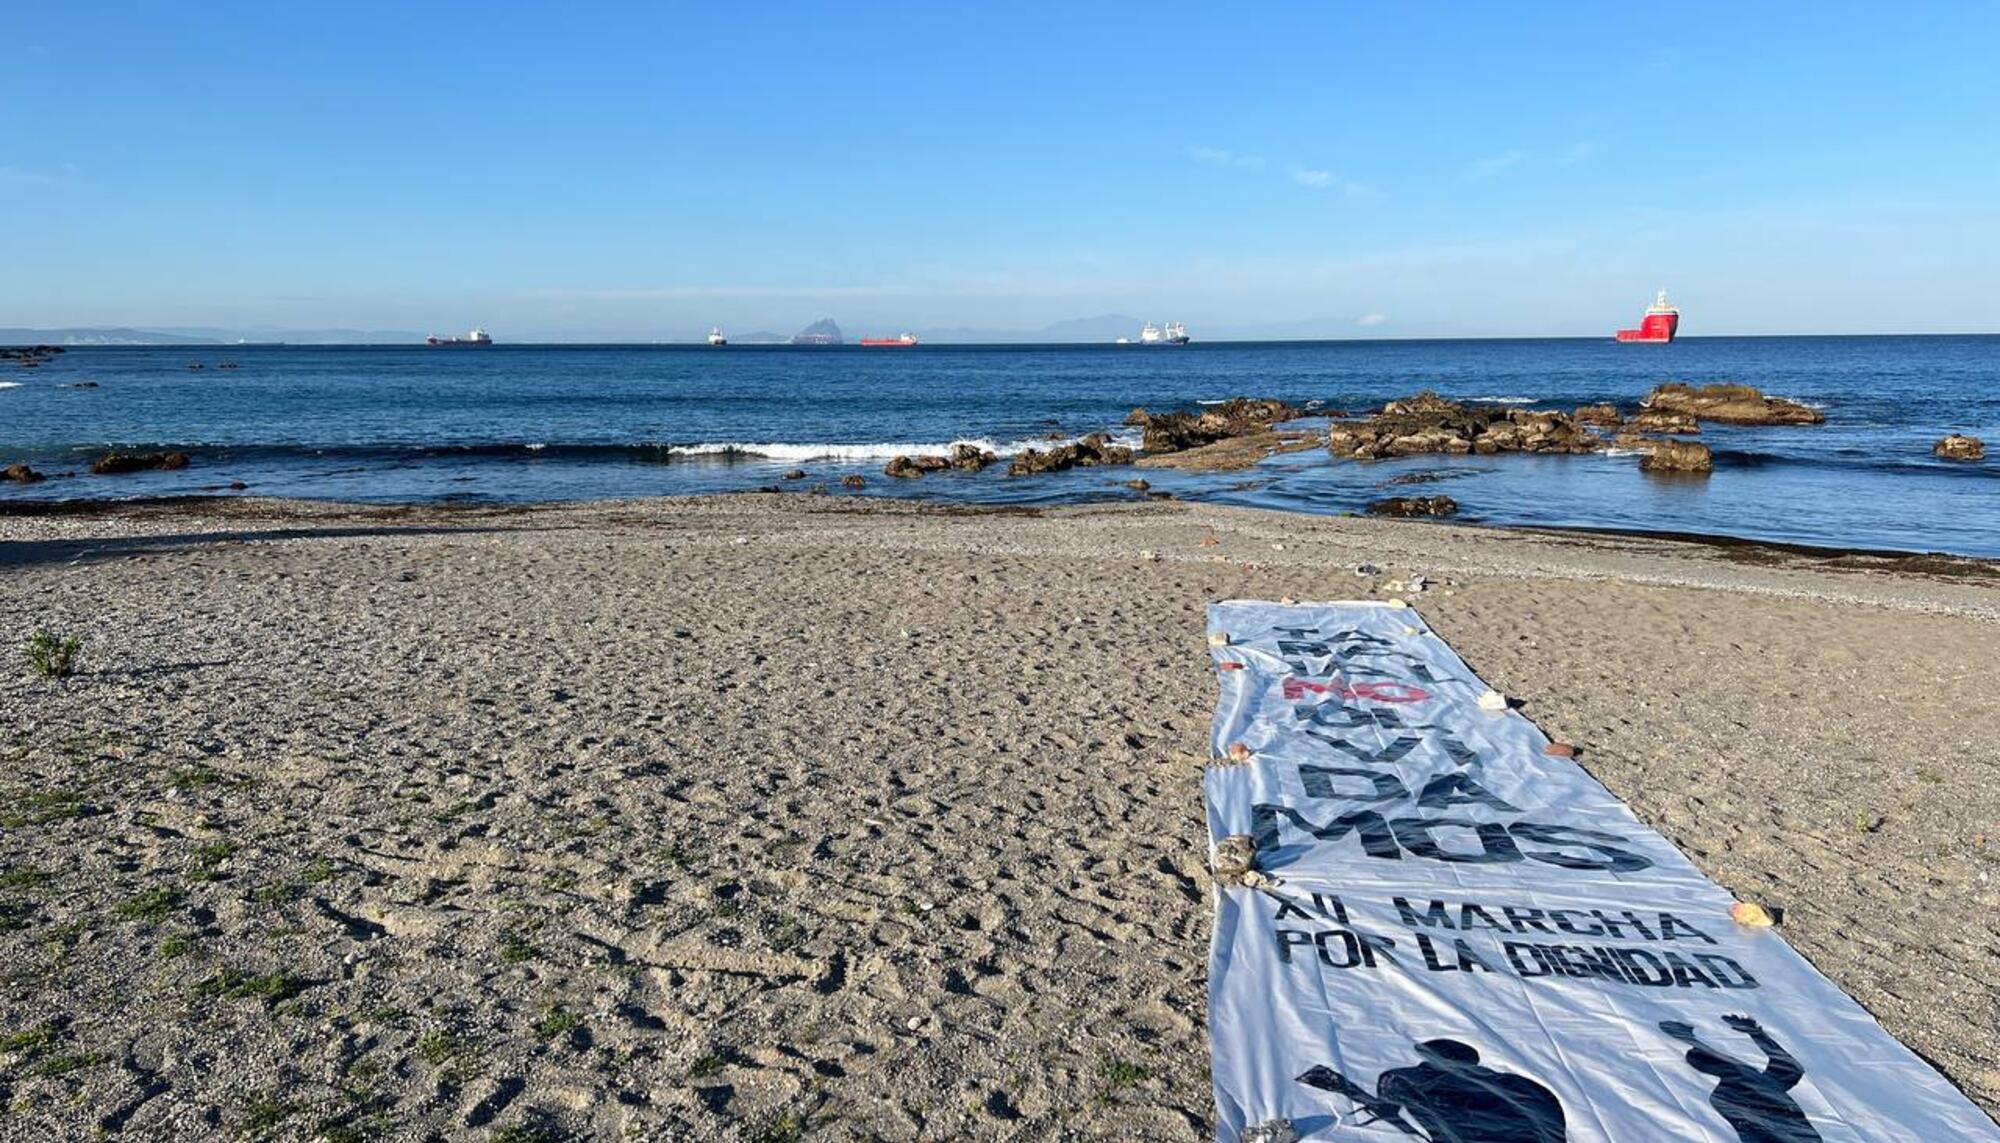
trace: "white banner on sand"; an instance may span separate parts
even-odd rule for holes
[[[1255,839],[1254,885],[1219,885],[1210,971],[1210,1022],[1218,1140],[1287,1139],[1284,1123],[1308,1140],[1426,1140],[1432,1143],[1553,1143],[1560,1140],[1698,1140],[1719,1143],[1808,1143],[1820,1140],[2000,1140],[1995,1123],[1769,930],[1732,921],[1732,899],[1570,759],[1545,755],[1546,737],[1528,720],[1500,704],[1416,612],[1379,603],[1288,605],[1229,601],[1210,608],[1210,640],[1222,684],[1205,792],[1212,841],[1245,834]]]

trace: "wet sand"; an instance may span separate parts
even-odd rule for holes
[[[534,1127],[584,1138],[1203,1138],[1210,1128],[1204,981],[1209,922],[1200,782],[1214,688],[1203,638],[1204,605],[1230,597],[1364,598],[1416,571],[1435,585],[1412,600],[1468,661],[1727,888],[1782,908],[1789,940],[1990,1111],[2000,1108],[2000,890],[1999,583],[1990,564],[1318,517],[1170,503],[998,512],[799,496],[742,496],[528,509],[379,509],[256,501],[179,503],[0,516],[0,1073],[0,1137],[489,1138]],[[29,677],[14,651],[38,627],[81,636],[80,673],[62,682]]]

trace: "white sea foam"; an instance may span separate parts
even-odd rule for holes
[[[1505,404],[1533,404],[1543,400],[1539,397],[1507,395],[1492,395],[1490,396],[1475,396],[1466,399],[1477,402]]]
[[[1027,439],[998,443],[988,438],[962,438],[943,443],[925,442],[815,443],[779,442],[713,442],[668,446],[669,455],[680,457],[723,457],[732,456],[782,462],[827,461],[861,462],[890,459],[897,456],[946,455],[957,445],[970,445],[1003,457],[1010,457],[1030,448],[1045,450],[1078,441],[1081,436],[1058,439]],[[1133,431],[1113,435],[1114,443],[1129,447],[1138,447],[1141,437]]]
[[[23,382],[0,381],[0,389],[9,389],[23,386]]]

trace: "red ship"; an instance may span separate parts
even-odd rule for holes
[[[904,333],[894,338],[860,338],[859,345],[866,347],[901,347],[914,346],[918,344],[918,340],[914,334]]]
[[[1614,334],[1618,342],[1654,343],[1667,343],[1672,341],[1678,331],[1679,311],[1668,302],[1666,290],[1659,291],[1655,303],[1647,309],[1638,329],[1620,329]]]

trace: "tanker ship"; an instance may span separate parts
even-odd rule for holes
[[[913,334],[905,332],[894,338],[875,338],[865,337],[859,340],[859,345],[866,347],[905,347],[919,344],[918,338]]]
[[[1662,289],[1658,292],[1655,303],[1647,309],[1639,327],[1618,330],[1615,335],[1618,342],[1654,343],[1667,343],[1672,341],[1678,331],[1679,311],[1668,302],[1666,290]]]
[[[483,328],[475,328],[465,335],[442,337],[431,335],[426,338],[426,345],[436,347],[491,346],[493,341],[490,336]]]

